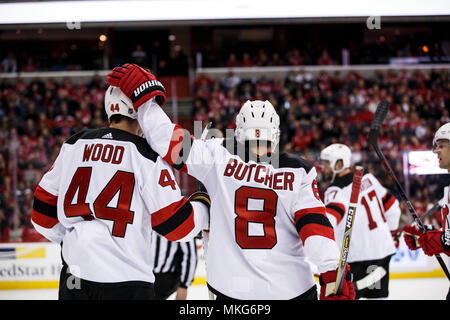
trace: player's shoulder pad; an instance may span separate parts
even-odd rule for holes
[[[377,182],[380,183],[378,179],[371,173],[370,172],[366,172],[363,176],[363,180],[364,178],[368,178]]]
[[[85,129],[73,135],[66,140],[65,139],[64,143],[69,144],[75,144],[79,139],[83,139],[81,138],[86,135],[90,135],[92,132],[96,130],[97,129]]]
[[[369,179],[373,185],[386,189],[386,188],[377,177],[372,174],[373,173],[367,172],[368,173],[364,174],[363,179]]]
[[[314,167],[312,163],[305,159],[299,156],[282,152],[279,157],[279,168],[302,168],[308,173],[310,172],[313,167]]]
[[[133,143],[136,147],[139,153],[144,157],[154,162],[156,162],[159,155],[153,150],[147,142],[145,138],[135,135],[125,131],[112,128],[100,128],[98,129],[87,129],[75,134],[67,139],[64,143],[69,144],[74,144],[81,139],[85,140],[98,139],[103,139],[106,141],[118,141],[129,142]]]
[[[325,195],[332,192],[340,192],[342,191],[341,188],[340,188],[336,186],[331,184],[331,185],[328,186],[324,192],[324,196]]]

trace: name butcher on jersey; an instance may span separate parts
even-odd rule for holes
[[[276,190],[285,190],[292,191],[295,176],[293,172],[285,171],[275,173],[271,171],[270,167],[259,164],[250,164],[231,158],[226,166],[223,174],[227,177],[231,177],[237,180],[242,181],[250,182],[250,180],[264,185],[269,188]]]

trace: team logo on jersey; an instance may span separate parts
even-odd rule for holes
[[[111,132],[109,133],[108,133],[102,136],[102,138],[107,139],[113,139],[113,136]]]

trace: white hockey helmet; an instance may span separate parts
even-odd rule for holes
[[[438,140],[449,140],[450,143],[450,122],[443,125],[436,131],[433,141],[433,149],[434,149]]]
[[[241,143],[252,140],[267,141],[271,141],[271,151],[274,151],[279,142],[280,135],[280,131],[279,127],[280,123],[280,119],[273,105],[268,101],[262,101],[260,100],[250,101],[249,100],[245,102],[236,118],[236,126],[235,133],[237,141]]]
[[[343,144],[335,143],[323,149],[320,154],[320,159],[329,161],[332,172],[335,174],[342,172],[345,169],[351,167],[351,158],[352,154],[350,148]],[[337,171],[335,167],[338,160],[341,160],[343,164],[342,168]]]
[[[132,119],[137,119],[137,114],[133,107],[132,101],[121,91],[119,87],[111,86],[107,89],[105,95],[105,110],[109,121],[112,116],[118,114],[128,117]]]

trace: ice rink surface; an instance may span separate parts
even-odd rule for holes
[[[445,278],[422,278],[418,279],[390,279],[390,291],[389,300],[445,300],[449,287],[449,281]],[[0,300],[53,300],[57,299],[57,289],[44,289],[40,290],[0,290]],[[188,300],[208,300],[208,293],[205,285],[193,285],[188,290]],[[174,295],[168,298],[173,299]]]

